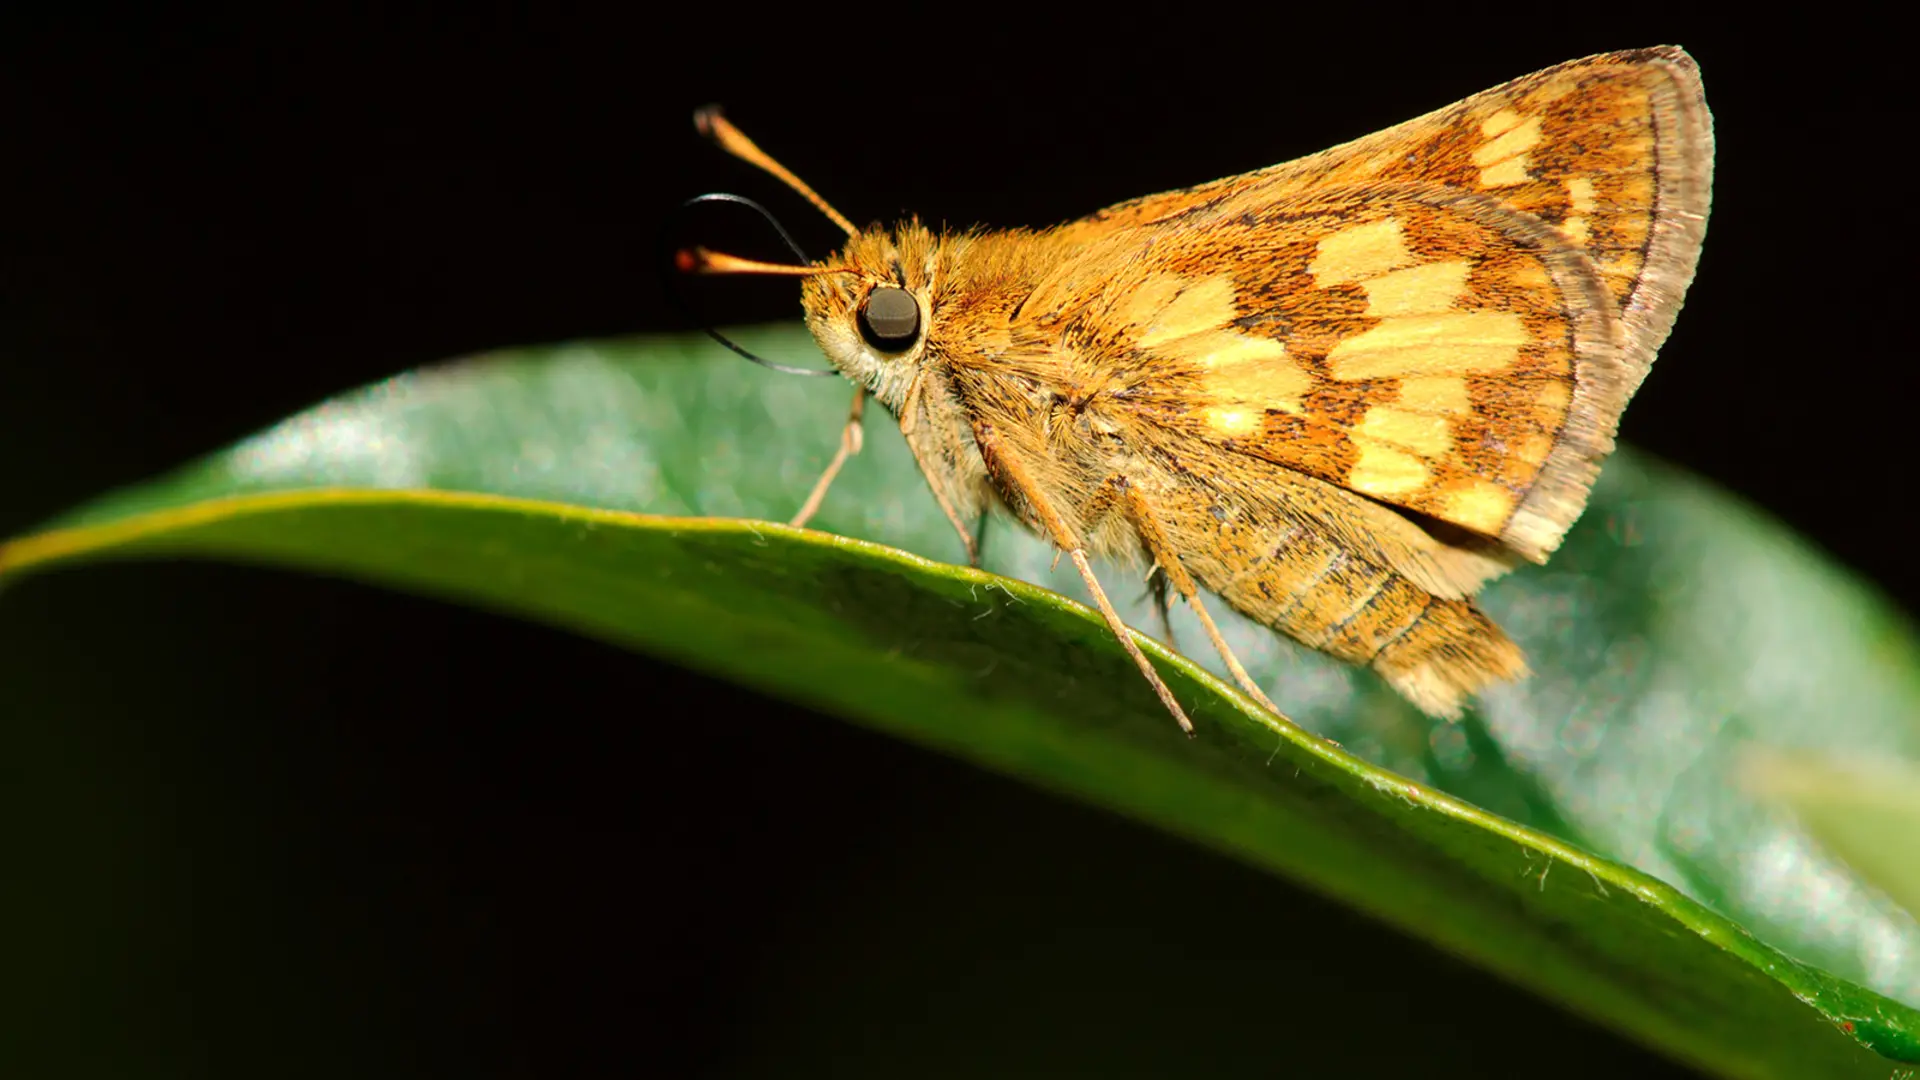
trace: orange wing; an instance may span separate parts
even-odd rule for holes
[[[1498,539],[1519,554],[1542,562],[1578,516],[1624,407],[1668,333],[1697,260],[1708,205],[1712,155],[1711,126],[1695,66],[1681,50],[1668,48],[1593,56],[1531,75],[1408,123],[1308,158],[1198,187],[1121,204],[1057,231],[1056,238],[1079,248],[1026,302],[1015,337],[1048,342],[1122,370],[1091,374],[1137,386],[1128,399],[1174,437],[1194,437]]]

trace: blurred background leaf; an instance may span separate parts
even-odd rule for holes
[[[1784,803],[1798,815],[1810,832],[1869,882],[1879,887],[1910,913],[1920,911],[1920,770],[1905,762],[1868,757],[1853,760],[1807,755],[1792,757],[1756,750],[1747,764],[1748,787],[1760,797]]]

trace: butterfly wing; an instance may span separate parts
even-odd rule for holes
[[[1131,390],[1130,405],[1175,438],[1252,456],[1486,537],[1542,562],[1580,513],[1623,409],[1667,335],[1697,261],[1709,200],[1713,136],[1696,68],[1683,51],[1668,48],[1588,57],[1526,77],[1375,135],[1271,169],[1119,205],[1059,230],[1059,239],[1079,247],[1025,304],[1017,333],[1099,362]]]

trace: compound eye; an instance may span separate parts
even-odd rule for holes
[[[891,285],[873,289],[859,313],[860,330],[868,342],[877,348],[891,352],[903,351],[914,343],[918,336],[920,324],[920,311],[918,303],[906,290]]]

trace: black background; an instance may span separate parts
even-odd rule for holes
[[[1630,1045],[1333,906],[1203,852],[839,724],[559,633],[347,584],[205,565],[138,565],[49,574],[0,597],[1,767],[17,800],[5,916],[20,958],[3,981],[21,1051],[64,1072],[479,1075],[1036,1073],[1613,1075],[1666,1068]],[[1270,10],[1258,19],[1194,5],[1064,16],[953,5],[789,10],[784,26],[717,4],[571,20],[491,8],[436,19],[346,8],[306,24],[240,13],[6,15],[0,46],[0,534],[218,447],[326,396],[432,360],[502,345],[685,327],[657,291],[657,238],[666,213],[684,197],[721,188],[762,198],[817,252],[836,232],[788,195],[693,137],[690,110],[710,100],[858,222],[910,212],[954,224],[1050,224],[1127,197],[1255,168],[1356,136],[1549,64],[1604,49],[1679,42],[1702,63],[1719,139],[1714,212],[1700,275],[1664,357],[1626,417],[1624,437],[1751,497],[1914,609],[1920,586],[1910,555],[1911,270],[1910,99],[1890,29],[1829,8],[1817,26],[1576,10]],[[791,290],[744,288],[729,302],[741,322],[795,316]]]

